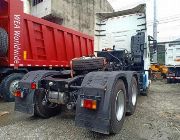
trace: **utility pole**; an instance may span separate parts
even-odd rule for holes
[[[157,39],[157,4],[156,0],[154,0],[154,17],[153,30],[153,37],[156,41]]]
[[[157,0],[154,0],[154,5],[153,3],[154,7],[154,16],[153,29],[153,36],[154,40],[158,41],[157,40]],[[153,43],[153,45],[156,45],[155,50],[155,52],[153,56],[153,62],[156,63],[157,63],[157,47],[156,43]]]

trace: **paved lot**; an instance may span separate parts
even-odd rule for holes
[[[29,140],[33,139],[38,140],[54,140],[58,139],[63,140],[79,140],[86,139],[84,140],[97,139],[125,140],[180,140],[180,84],[171,84],[169,85],[164,82],[157,81],[152,83],[148,97],[142,96],[138,97],[138,103],[136,111],[133,116],[127,116],[124,126],[120,133],[116,135],[111,135],[109,136],[91,132],[85,129],[75,127],[74,122],[74,115],[69,113],[63,113],[55,117],[48,119],[42,119],[33,117],[13,111],[14,103],[5,103],[0,100],[0,112],[4,111],[8,111],[10,113],[0,117],[0,140],[7,139]]]

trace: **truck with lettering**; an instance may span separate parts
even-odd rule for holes
[[[29,71],[44,69],[70,69],[70,60],[75,57],[88,56],[92,55],[94,51],[93,44],[93,37],[89,36],[62,26],[47,21],[24,13],[23,10],[23,2],[20,0],[0,0],[0,95],[7,101],[14,101],[13,91],[17,88],[19,80]]]
[[[133,8],[111,13],[96,13],[97,17],[95,23],[95,40],[94,45],[96,56],[75,58],[71,60],[71,70],[48,70],[32,71],[26,74],[19,83],[18,87],[15,92],[15,111],[23,112],[27,114],[34,115],[44,118],[48,118],[66,110],[70,112],[75,112],[75,126],[83,127],[96,132],[106,134],[112,134],[119,133],[123,126],[126,114],[131,115],[135,112],[137,102],[137,98],[140,93],[143,95],[147,95],[148,88],[150,84],[149,76],[150,60],[150,56],[146,22],[146,4],[141,4]]]

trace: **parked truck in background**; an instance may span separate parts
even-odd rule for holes
[[[0,0],[0,93],[3,97],[5,101],[13,101],[14,99],[13,93],[17,86],[19,81],[27,72],[35,70],[46,69],[70,69],[70,62],[72,58],[84,56],[88,56],[92,55],[94,51],[93,42],[93,37],[78,32],[64,27],[30,15],[23,13],[23,2],[20,0]]]
[[[59,69],[59,71],[51,70],[34,71],[27,73],[19,83],[19,85],[15,92],[15,110],[21,112],[46,118],[50,117],[57,114],[64,109],[67,109],[71,111],[75,110],[75,122],[76,126],[84,127],[92,131],[107,134],[114,133],[118,133],[121,129],[123,125],[126,113],[132,115],[135,110],[137,102],[137,97],[139,93],[146,95],[149,84],[150,84],[148,71],[150,66],[150,55],[148,45],[148,39],[146,25],[146,7],[144,3],[134,8],[113,13],[101,13],[97,14],[95,33],[95,51],[98,56],[74,58],[71,62],[71,70],[63,70]]]
[[[167,81],[167,83],[172,83],[179,82],[180,80],[180,42],[176,42],[172,43],[166,43],[165,47],[166,46],[165,60],[165,64],[168,68]]]
[[[151,62],[151,68],[150,66],[151,74],[151,79],[155,80],[159,79],[166,78],[168,72],[168,68],[165,65],[165,54],[166,52],[165,45],[162,41],[162,43],[161,42],[154,44],[155,43],[150,44],[150,48]],[[153,57],[156,51],[157,55],[154,56],[157,56],[157,63],[154,63],[153,61]],[[155,48],[154,46],[155,44]]]

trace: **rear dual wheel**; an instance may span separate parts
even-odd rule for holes
[[[23,78],[24,74],[22,73],[15,73],[11,74],[6,77],[2,80],[1,87],[0,89],[2,89],[3,99],[8,102],[13,102],[15,99],[14,95],[13,95],[15,91],[18,87],[18,85],[19,81]]]
[[[60,113],[61,109],[60,111],[60,106],[58,104],[50,103],[47,98],[46,93],[44,89],[38,89],[37,91],[36,89],[35,96],[35,102],[34,111],[34,115],[37,116],[44,118],[49,118],[56,115]]]
[[[113,90],[111,103],[111,112],[110,129],[110,133],[116,134],[114,133],[119,133],[122,128],[125,118],[126,110],[126,91],[124,83],[122,80],[118,80],[115,85]]]
[[[133,77],[131,81],[131,88],[130,92],[132,93],[129,93],[129,96],[128,109],[126,114],[129,115],[133,115],[135,111],[137,103],[138,90],[138,86],[137,81],[135,77]]]
[[[128,112],[126,112],[126,90],[125,85],[123,81],[124,80],[118,80],[114,87],[112,95],[111,106],[111,112],[110,129],[110,133],[115,134],[115,133],[119,133],[122,128],[125,118],[125,114],[131,115],[135,112],[137,101],[138,92],[138,88],[137,81],[135,77],[133,77],[131,83],[131,87],[130,100],[128,104]]]

